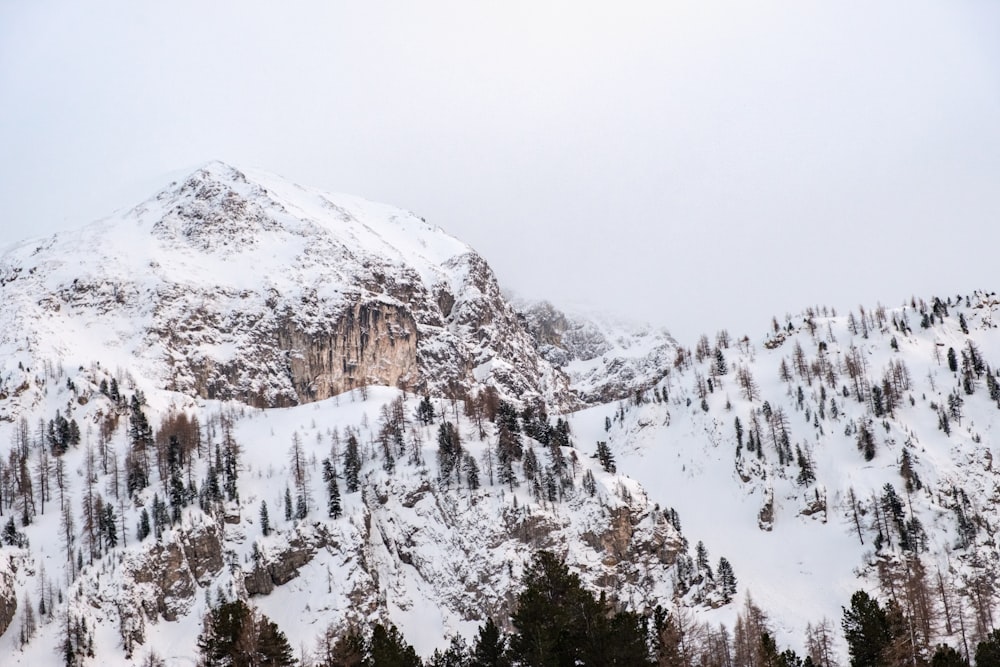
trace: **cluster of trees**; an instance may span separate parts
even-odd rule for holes
[[[319,640],[315,652],[306,660],[314,667],[513,667],[614,666],[657,666],[682,667],[709,666],[757,667],[786,665],[778,662],[752,662],[756,659],[782,655],[775,646],[763,613],[753,605],[748,605],[752,618],[741,615],[734,638],[722,627],[722,636],[695,625],[686,613],[669,612],[659,607],[647,614],[626,611],[602,595],[598,597],[584,587],[578,575],[571,572],[564,561],[551,552],[539,551],[525,572],[522,591],[518,594],[512,615],[501,625],[488,618],[471,644],[455,636],[445,650],[438,650],[426,661],[422,661],[395,626],[376,624],[369,634],[354,626],[343,633],[331,627]]]
[[[883,607],[878,600],[859,590],[852,597],[849,606],[843,609],[842,626],[850,657],[852,667],[897,667],[910,666],[937,667],[970,667],[970,657],[976,667],[1000,667],[1000,630],[993,630],[975,645],[974,655],[970,655],[970,648],[967,643],[957,649],[946,644],[939,644],[931,649],[919,645],[912,640],[912,629],[908,625],[905,614],[899,605],[892,601]]]
[[[296,664],[291,647],[285,635],[274,622],[241,600],[220,603],[210,610],[203,619],[203,629],[196,642],[200,653],[199,667],[259,667],[267,665],[278,667],[289,667]]]

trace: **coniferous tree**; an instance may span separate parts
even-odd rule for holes
[[[730,602],[737,591],[737,581],[732,566],[725,557],[721,557],[717,567],[717,574],[724,603]]]
[[[930,663],[931,667],[969,667],[969,663],[953,648],[944,644],[942,644],[937,647]]]
[[[570,573],[565,564],[549,551],[539,551],[525,574],[524,588],[518,597],[517,608],[511,619],[517,631],[510,640],[511,656],[515,662],[529,666],[616,665],[648,665],[644,625],[636,615],[625,612],[614,613],[603,601],[599,601],[583,588],[577,575]]]
[[[150,516],[148,511],[144,506],[141,512],[137,530],[137,538],[140,542],[150,535],[151,530],[150,523]]]
[[[466,478],[466,482],[467,488],[471,491],[475,491],[480,488],[479,467],[474,457],[467,453],[464,457],[464,461],[463,465]]]
[[[365,667],[422,667],[422,663],[412,646],[409,645],[395,626],[391,624],[387,627],[378,622],[374,627],[368,652],[369,656],[365,663]]]
[[[437,457],[439,470],[439,482],[446,488],[450,483],[451,477],[459,472],[462,451],[457,430],[452,422],[446,421],[439,426],[437,439],[438,445]]]
[[[336,477],[336,472],[330,459],[324,457],[323,462],[323,477],[327,490],[327,503],[328,517],[336,519],[342,515],[342,507],[339,487]]]
[[[255,667],[259,665],[271,665],[288,667],[295,664],[290,646],[284,634],[270,619],[247,606],[241,599],[221,604],[208,612],[203,621],[203,629],[197,640],[202,665],[209,667],[225,665],[233,667]]]
[[[352,493],[358,491],[361,465],[361,460],[358,441],[356,436],[352,431],[348,435],[343,458],[343,465],[346,491]]]
[[[260,516],[261,530],[264,537],[269,536],[271,529],[268,510],[266,501],[262,500],[260,507]]]
[[[607,472],[612,473],[616,473],[616,463],[613,455],[606,441],[598,441],[596,455],[603,469]]]
[[[476,667],[511,667],[512,664],[507,651],[507,639],[495,623],[492,618],[488,618],[485,624],[480,627],[472,647],[471,655],[473,663]]]
[[[889,619],[886,612],[876,600],[863,591],[857,591],[852,596],[849,608],[843,608],[842,625],[851,660],[851,667],[889,667],[884,654],[890,645],[892,638]]]
[[[978,644],[975,651],[975,661],[976,667],[1000,667],[1000,629],[994,629],[981,641]]]

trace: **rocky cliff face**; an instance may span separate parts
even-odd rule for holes
[[[284,406],[320,400],[361,385],[380,384],[455,395],[477,383],[493,384],[505,395],[541,399],[565,408],[577,404],[565,377],[535,351],[534,343],[503,296],[487,263],[472,249],[408,212],[350,197],[311,191],[266,174],[248,174],[214,162],[121,216],[96,223],[83,230],[20,246],[0,259],[0,318],[19,326],[0,333],[0,347],[10,359],[46,357],[71,365],[103,364],[156,380],[164,388],[207,398],[235,399],[259,406]]]
[[[541,356],[567,376],[573,394],[582,404],[600,404],[634,397],[636,392],[647,390],[668,375],[677,353],[677,344],[668,332],[647,326],[619,322],[603,317],[588,317],[565,313],[548,302],[522,302],[517,304],[518,311]]]

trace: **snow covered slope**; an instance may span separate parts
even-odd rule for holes
[[[897,599],[912,626],[918,656],[941,642],[971,649],[990,630],[998,599],[993,585],[1000,567],[996,540],[1000,519],[1000,476],[992,461],[1000,454],[1000,390],[996,381],[1000,363],[999,300],[994,293],[979,293],[840,315],[810,311],[779,324],[764,340],[732,339],[726,334],[685,353],[665,378],[641,400],[591,408],[573,415],[570,421],[579,441],[607,440],[621,470],[642,484],[651,500],[674,506],[683,518],[731,558],[741,580],[741,595],[749,595],[769,614],[780,645],[803,646],[806,626],[828,620],[837,631],[842,610],[855,590],[866,589],[884,600]],[[708,613],[706,619],[733,627],[736,606]]]
[[[98,363],[125,368],[166,388],[209,398],[235,398],[257,405],[291,405],[326,398],[359,385],[380,384],[455,393],[481,381],[496,385],[504,394],[538,397],[562,406],[574,403],[563,376],[534,351],[532,342],[503,298],[490,268],[472,249],[409,212],[344,195],[332,195],[295,185],[269,174],[239,170],[216,161],[122,215],[97,222],[81,230],[23,243],[0,258],[0,348],[8,363],[1,375],[19,387],[23,379],[9,367],[36,359],[76,366]]]
[[[998,600],[1000,483],[994,464],[1000,402],[998,298],[983,292],[847,313],[816,309],[774,324],[766,337],[705,336],[690,350],[663,332],[570,316],[547,304],[508,304],[484,260],[465,245],[399,209],[299,187],[275,177],[212,163],[123,215],[45,240],[23,243],[0,257],[0,443],[11,443],[0,458],[0,645],[4,664],[55,665],[69,629],[75,651],[109,665],[128,665],[156,653],[172,664],[191,664],[203,614],[220,599],[247,598],[308,652],[326,631],[392,620],[425,657],[455,634],[470,637],[487,616],[506,624],[526,564],[539,547],[557,551],[590,588],[627,607],[647,612],[662,604],[685,626],[691,659],[737,645],[750,602],[763,609],[780,646],[808,647],[807,629],[833,628],[833,647],[845,656],[838,628],[841,608],[859,588],[900,604],[913,654],[927,656],[937,641],[970,648],[991,629]],[[325,459],[330,459],[343,501],[339,516],[330,516]],[[736,574],[735,592],[723,581],[721,556]]]

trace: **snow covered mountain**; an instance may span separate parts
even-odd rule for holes
[[[479,381],[497,386],[504,393],[567,407],[576,404],[564,377],[539,355],[500,291],[490,267],[472,249],[409,212],[344,195],[331,195],[295,185],[271,175],[211,163],[124,214],[44,240],[27,242],[7,253],[0,262],[0,319],[6,323],[0,342],[6,360],[46,359],[76,366],[99,362],[128,368],[164,388],[207,398],[236,399],[257,406],[286,406],[321,400],[361,385],[381,384],[437,393],[460,393]]]
[[[75,662],[193,664],[204,615],[222,600],[245,599],[280,625],[299,654],[309,656],[321,638],[380,621],[394,623],[425,658],[454,636],[469,638],[488,617],[507,630],[521,580],[535,550],[550,549],[613,604],[648,614],[658,605],[670,612],[685,664],[753,666],[761,630],[820,664],[846,664],[846,645],[839,632],[841,609],[859,588],[898,605],[907,630],[901,649],[920,665],[942,641],[969,655],[993,627],[998,598],[1000,484],[994,464],[1000,402],[998,308],[995,293],[977,292],[841,314],[817,308],[772,325],[765,337],[706,335],[689,348],[663,332],[566,314],[549,304],[508,303],[481,256],[408,212],[342,195],[326,194],[214,162],[124,214],[47,240],[24,242],[0,257],[0,443],[11,443],[0,458],[0,648],[3,664],[64,664],[67,641]]]

